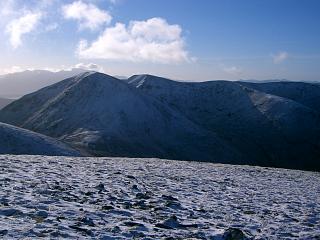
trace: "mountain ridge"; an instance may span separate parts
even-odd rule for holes
[[[320,169],[318,160],[320,156],[319,150],[320,120],[318,111],[303,104],[300,98],[293,99],[267,93],[241,82],[219,81],[197,82],[180,82],[146,74],[133,76],[123,81],[105,74],[94,72],[87,72],[67,79],[33,93],[27,95],[0,111],[0,121],[6,122],[54,137],[97,156],[157,157],[184,160],[194,160],[306,169]]]
[[[192,160],[194,158],[200,158],[207,161],[210,157],[226,159],[230,152],[234,151],[215,136],[206,137],[207,132],[181,115],[152,97],[146,95],[122,81],[110,76],[100,73],[89,72],[73,77],[28,95],[4,109],[1,113],[1,120],[16,119],[12,123],[37,132],[58,138],[81,148],[85,146],[86,150],[98,155],[133,156],[154,157],[158,156]],[[207,138],[212,143],[218,145],[214,153],[207,145],[193,139]],[[37,102],[38,96],[45,101]],[[19,117],[14,117],[20,108]],[[185,153],[180,151],[181,148],[186,148]],[[240,158],[236,153],[233,157]],[[198,149],[205,149],[200,153]],[[42,97],[49,93],[47,98]],[[27,102],[29,107],[24,107]],[[220,150],[225,148],[227,151]]]

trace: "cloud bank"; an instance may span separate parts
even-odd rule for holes
[[[145,21],[131,21],[128,26],[119,22],[115,26],[106,28],[104,32],[94,41],[90,44],[85,40],[80,41],[77,52],[79,57],[85,59],[125,60],[134,62],[149,61],[156,63],[177,63],[189,61],[188,53],[185,49],[184,39],[182,37],[182,28],[178,25],[169,25],[166,20],[161,18],[152,18]]]

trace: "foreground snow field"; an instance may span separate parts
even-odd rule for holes
[[[9,239],[61,238],[76,239],[123,239],[127,238],[148,239],[159,239],[169,237],[173,239],[306,239],[320,239],[320,173],[256,167],[150,159],[98,158],[84,158],[0,155],[0,238]]]

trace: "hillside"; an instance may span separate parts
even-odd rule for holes
[[[79,156],[80,154],[78,151],[74,150],[62,143],[56,140],[46,136],[23,129],[2,123],[0,123],[0,154],[20,154],[37,155],[68,156]]]
[[[147,75],[134,76],[124,81],[101,73],[89,72],[62,81],[21,98],[0,111],[0,121],[15,125],[59,139],[91,154],[98,156],[154,157],[172,159],[204,161],[304,169],[320,170],[320,113],[306,104],[306,98],[281,96],[258,90],[239,82],[220,81],[202,82],[178,82],[163,78]],[[305,91],[310,91],[310,100],[316,91],[311,87]]]
[[[12,99],[0,98],[0,109],[1,109],[9,104],[15,100]]]
[[[241,85],[249,87],[269,94],[276,95],[281,97],[290,99],[298,102],[319,112],[320,114],[320,83],[292,82],[278,82],[258,83],[254,83],[240,82]]]
[[[3,109],[0,114],[0,120],[60,139],[78,148],[99,156],[155,157],[178,159],[210,161],[241,161],[241,155],[223,140],[194,123],[178,112],[156,100],[131,87],[123,81],[104,74],[90,72],[68,79],[34,93],[27,95]]]
[[[168,105],[194,122],[215,133],[246,156],[247,163],[269,166],[282,166],[296,168],[315,168],[320,169],[319,154],[320,118],[318,112],[305,105],[301,104],[302,100],[297,101],[279,96],[270,94],[250,88],[236,82],[224,81],[198,82],[177,82],[150,75],[141,75],[128,78],[128,83],[132,86]],[[316,98],[313,87],[309,87],[310,92],[304,93],[311,98]]]

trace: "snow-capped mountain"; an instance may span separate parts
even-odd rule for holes
[[[52,138],[31,131],[6,124],[0,122],[0,154],[17,154],[40,155],[65,156],[79,156],[80,154],[78,151],[74,150],[66,145]]]
[[[26,96],[11,104],[0,111],[0,121],[32,130],[61,140],[89,153],[100,156],[155,157],[174,159],[206,161],[306,169],[320,169],[320,117],[318,111],[296,98],[255,89],[241,82],[218,81],[204,82],[178,82],[163,78],[147,75],[134,76],[125,81],[100,73],[90,72],[70,78]],[[310,90],[310,95],[316,94]]]
[[[223,140],[191,121],[183,115],[157,100],[132,87],[125,82],[104,74],[91,72],[83,74],[70,78],[34,93],[27,95],[3,109],[0,114],[3,121],[53,137],[58,138],[90,153],[97,155],[109,156],[150,157],[159,157],[175,159],[218,161],[228,162],[230,159],[240,161],[240,154]]]
[[[303,104],[305,98],[297,97],[292,99],[270,94],[252,89],[237,82],[223,81],[216,81],[196,83],[171,81],[163,78],[147,75],[129,77],[128,83],[147,94],[156,98],[180,112],[194,122],[215,133],[244,155],[248,163],[270,166],[281,166],[297,168],[312,168],[316,165],[319,170],[320,163],[318,159],[320,159],[319,151],[320,121],[319,112]],[[305,92],[309,99],[316,99],[320,91],[311,85]],[[278,83],[285,85],[288,91],[291,91],[284,83]]]
[[[84,69],[74,68],[69,71],[65,70],[55,72],[44,70],[30,70],[2,75],[0,75],[0,97],[7,98],[18,98],[26,94],[31,93],[44,87],[51,85],[60,81],[66,78],[71,77],[85,71]]]
[[[15,100],[12,99],[0,98],[0,109],[1,109],[9,104]]]

